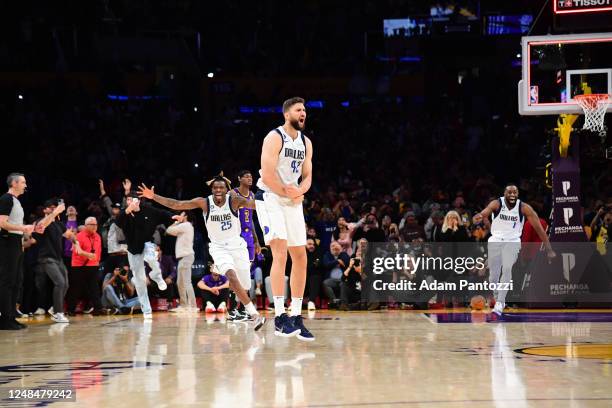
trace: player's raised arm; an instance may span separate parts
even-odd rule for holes
[[[498,200],[492,200],[487,206],[487,207],[480,212],[474,215],[473,220],[474,223],[479,223],[483,221],[484,219],[488,219],[492,213],[499,210],[499,208],[500,204]]]
[[[263,183],[271,189],[271,191],[280,196],[286,196],[285,187],[276,172],[279,152],[282,147],[282,141],[276,132],[272,131],[264,138],[262,149],[261,162],[261,174]]]
[[[161,196],[154,193],[154,187],[148,188],[144,183],[138,187],[138,196],[150,199],[168,208],[175,210],[187,210],[199,208],[207,212],[206,200],[200,196],[190,200],[176,200]]]

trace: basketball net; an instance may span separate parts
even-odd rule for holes
[[[610,103],[610,95],[606,94],[583,94],[574,96],[574,99],[583,110],[585,118],[584,122],[583,129],[599,133],[599,134],[603,139],[606,135],[606,131],[604,123],[604,119],[607,108]]]

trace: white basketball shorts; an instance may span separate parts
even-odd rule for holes
[[[306,246],[306,227],[304,216],[303,207],[301,203],[297,204],[292,203],[289,199],[281,197],[271,192],[266,192],[259,190],[256,195],[256,208],[258,220],[264,234],[265,245],[269,245],[272,240],[277,239],[286,240],[288,247]]]
[[[230,270],[234,270],[243,289],[248,291],[251,286],[250,268],[251,264],[246,243],[240,238],[243,244],[233,245],[218,244],[212,243],[209,246],[209,252],[214,262],[215,267],[219,274],[224,275]]]

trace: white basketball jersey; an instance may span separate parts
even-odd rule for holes
[[[227,193],[225,203],[220,207],[215,204],[212,194],[208,198],[208,213],[204,213],[204,219],[210,241],[214,244],[225,244],[242,240],[240,234],[241,230],[241,226],[238,214],[231,210],[231,196]]]
[[[507,241],[520,242],[524,223],[524,216],[520,210],[521,205],[521,201],[517,199],[516,203],[512,209],[509,209],[506,205],[504,197],[499,197],[500,207],[499,212],[492,214],[491,233],[492,237],[491,238],[492,241]]]
[[[285,131],[281,125],[274,130],[282,140],[282,146],[279,152],[279,157],[276,169],[276,172],[284,185],[298,185],[298,181],[302,174],[302,165],[305,159],[306,153],[305,138],[302,132],[298,131],[298,135],[294,141]],[[265,191],[271,191],[263,182],[261,176],[262,172],[259,170],[260,177],[257,183],[257,187]]]

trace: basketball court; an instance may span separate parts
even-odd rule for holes
[[[582,216],[581,143],[587,136],[609,147],[612,102],[612,2],[552,0],[542,12],[555,15],[556,34],[542,35],[525,32],[520,41],[520,80],[516,85],[517,103],[515,115],[527,122],[535,116],[550,116],[549,194],[552,210],[549,236],[558,257],[546,260],[539,242],[534,252],[540,252],[522,282],[516,282],[521,297],[508,303],[521,303],[525,308],[506,308],[501,319],[487,305],[481,311],[468,308],[421,310],[414,309],[340,312],[332,310],[303,311],[304,321],[317,338],[313,343],[275,336],[274,313],[262,311],[269,321],[256,333],[249,322],[227,322],[225,314],[155,312],[149,321],[139,314],[103,316],[80,315],[70,318],[70,324],[56,324],[46,315],[22,319],[29,329],[0,334],[0,406],[109,407],[422,407],[433,408],[612,407],[612,284],[603,278],[612,270],[610,244],[605,241],[606,250],[587,242]],[[34,390],[67,389],[70,394],[60,398],[14,398],[16,389]],[[607,27],[588,30],[588,16],[607,17]],[[603,272],[591,270],[593,256],[600,258]],[[428,22],[420,22],[419,35],[430,29]],[[572,29],[572,18],[586,25]],[[612,158],[612,148],[604,147],[605,154]],[[387,292],[376,302],[389,300]]]
[[[465,310],[440,310],[434,313],[410,311],[350,312],[317,312],[309,314],[308,325],[319,335],[315,343],[307,343],[275,337],[271,326],[256,334],[244,323],[227,324],[214,321],[214,316],[172,316],[158,312],[152,322],[144,322],[141,317],[75,317],[70,325],[53,325],[48,318],[32,324],[28,331],[11,338],[0,337],[0,348],[13,351],[0,357],[0,382],[36,389],[54,386],[73,386],[79,406],[106,406],[315,407],[361,406],[366,407],[406,406],[412,407],[609,407],[612,403],[612,311],[598,309],[570,313],[562,310],[514,311],[508,312],[516,322],[490,322],[490,313]],[[23,406],[7,400],[5,394],[1,406]],[[69,402],[57,402],[53,406],[75,406]]]

